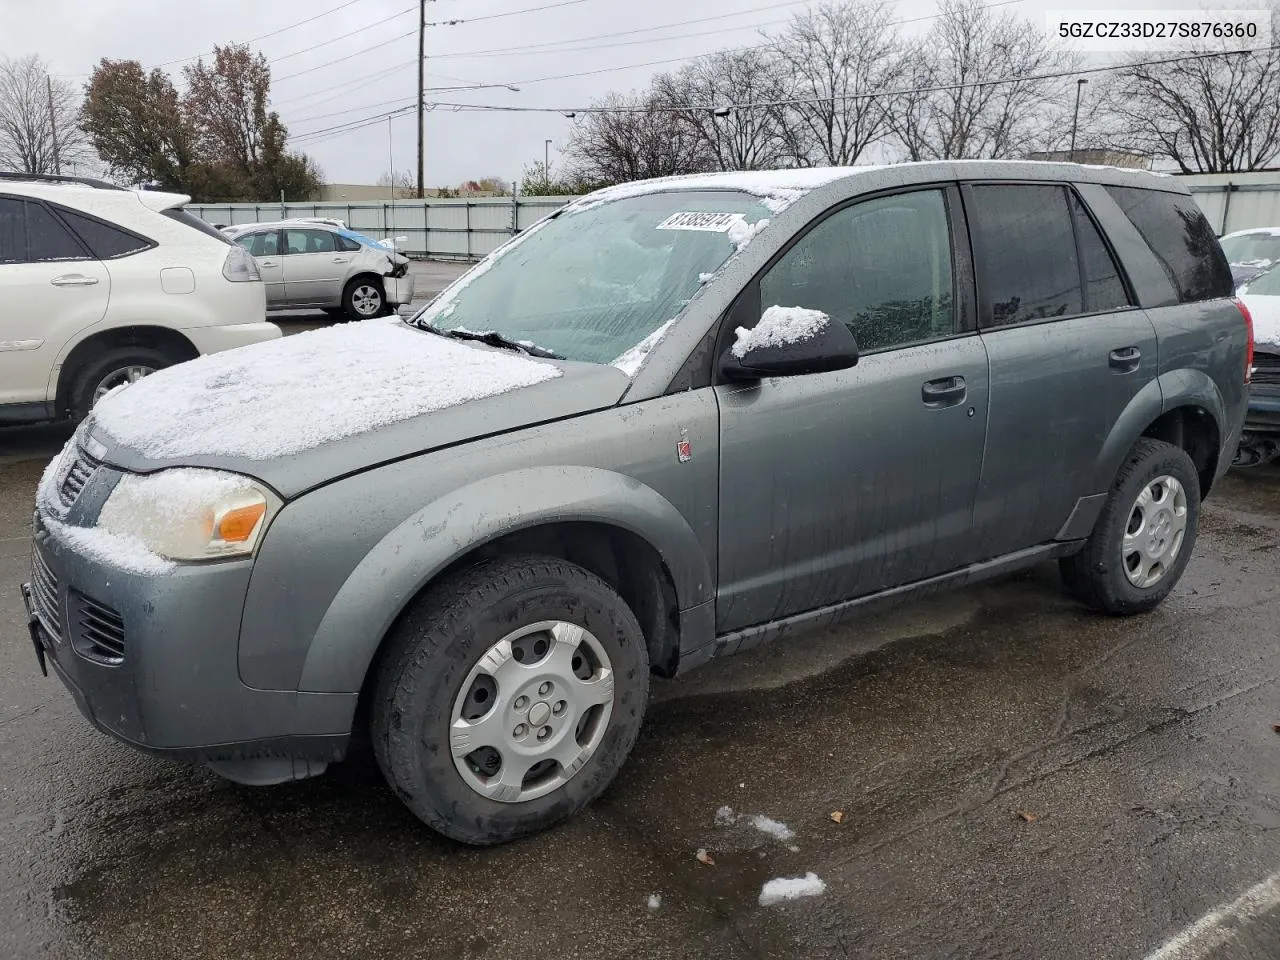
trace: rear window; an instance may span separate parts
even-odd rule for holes
[[[1107,190],[1140,233],[1163,266],[1182,303],[1232,296],[1234,288],[1230,267],[1209,223],[1190,196],[1137,188],[1108,186]]]
[[[154,247],[154,242],[139,235],[99,220],[62,207],[56,207],[58,214],[90,249],[96,259],[109,260],[127,256]]]
[[[205,221],[181,208],[162,210],[164,216],[195,229],[228,245],[232,245],[232,241],[227,236]]]

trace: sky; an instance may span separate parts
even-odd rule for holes
[[[417,1],[409,0],[185,0],[0,0],[0,56],[41,55],[53,73],[81,85],[100,58],[137,59],[146,67],[163,66],[180,85],[182,65],[226,42],[248,42],[272,61],[272,101],[299,148],[316,158],[328,183],[373,183],[390,169],[415,171],[417,130],[415,113]],[[428,0],[427,42],[428,101],[569,109],[584,106],[611,91],[641,90],[655,72],[678,68],[683,60],[721,48],[761,42],[761,31],[775,31],[816,0],[518,0]],[[549,154],[554,172],[572,122],[558,113],[490,113],[458,111],[440,104],[426,113],[426,185],[450,186],[489,175],[518,180],[524,167]],[[1047,9],[1116,9],[1091,0],[1015,0],[1002,7],[1042,23]],[[901,0],[891,6],[906,35],[926,31],[936,0]],[[331,129],[406,106],[410,109],[361,129]],[[1146,0],[1128,0],[1125,9],[1154,6]],[[1160,3],[1160,7],[1187,7],[1185,0]]]

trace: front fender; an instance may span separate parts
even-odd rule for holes
[[[672,576],[679,606],[683,610],[713,598],[713,582],[708,561],[691,526],[668,500],[636,479],[602,469],[582,467],[535,467],[492,476],[460,488],[431,502],[378,541],[343,583],[321,620],[304,662],[299,690],[321,692],[357,692],[381,640],[406,605],[439,573],[468,552],[508,533],[556,522],[591,521],[615,526],[640,536],[660,553]]]

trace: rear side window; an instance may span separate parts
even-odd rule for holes
[[[27,202],[26,206],[27,262],[40,262],[88,259],[84,249],[76,238],[57,219],[50,211],[40,204]]]
[[[256,257],[276,256],[278,252],[278,231],[256,233],[240,237],[235,241],[252,255]]]
[[[1085,310],[1090,313],[1121,309],[1130,305],[1128,293],[1116,262],[1080,199],[1073,191],[1068,190],[1085,282]]]
[[[1169,277],[1183,303],[1232,296],[1234,289],[1230,268],[1209,223],[1191,197],[1182,195],[1138,188],[1107,186],[1107,190],[1141,234]]]
[[[975,185],[969,190],[973,208],[969,212],[980,275],[980,286],[985,326],[1003,326],[1084,313],[1084,301],[1076,243],[1065,188],[1054,185],[991,185]]]
[[[146,250],[155,245],[153,241],[134,233],[62,207],[57,207],[58,214],[90,249],[95,257],[100,260],[116,259]]]
[[[24,262],[26,257],[24,207],[23,200],[0,198],[0,264]]]

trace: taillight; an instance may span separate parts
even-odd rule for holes
[[[253,257],[239,245],[231,244],[225,259],[222,272],[226,279],[233,282],[247,282],[260,281],[261,277],[256,262]]]
[[[1245,303],[1238,298],[1233,298],[1234,303],[1240,312],[1245,322],[1247,333],[1247,345],[1244,380],[1246,384],[1251,383],[1254,361],[1254,326],[1251,314]]]

